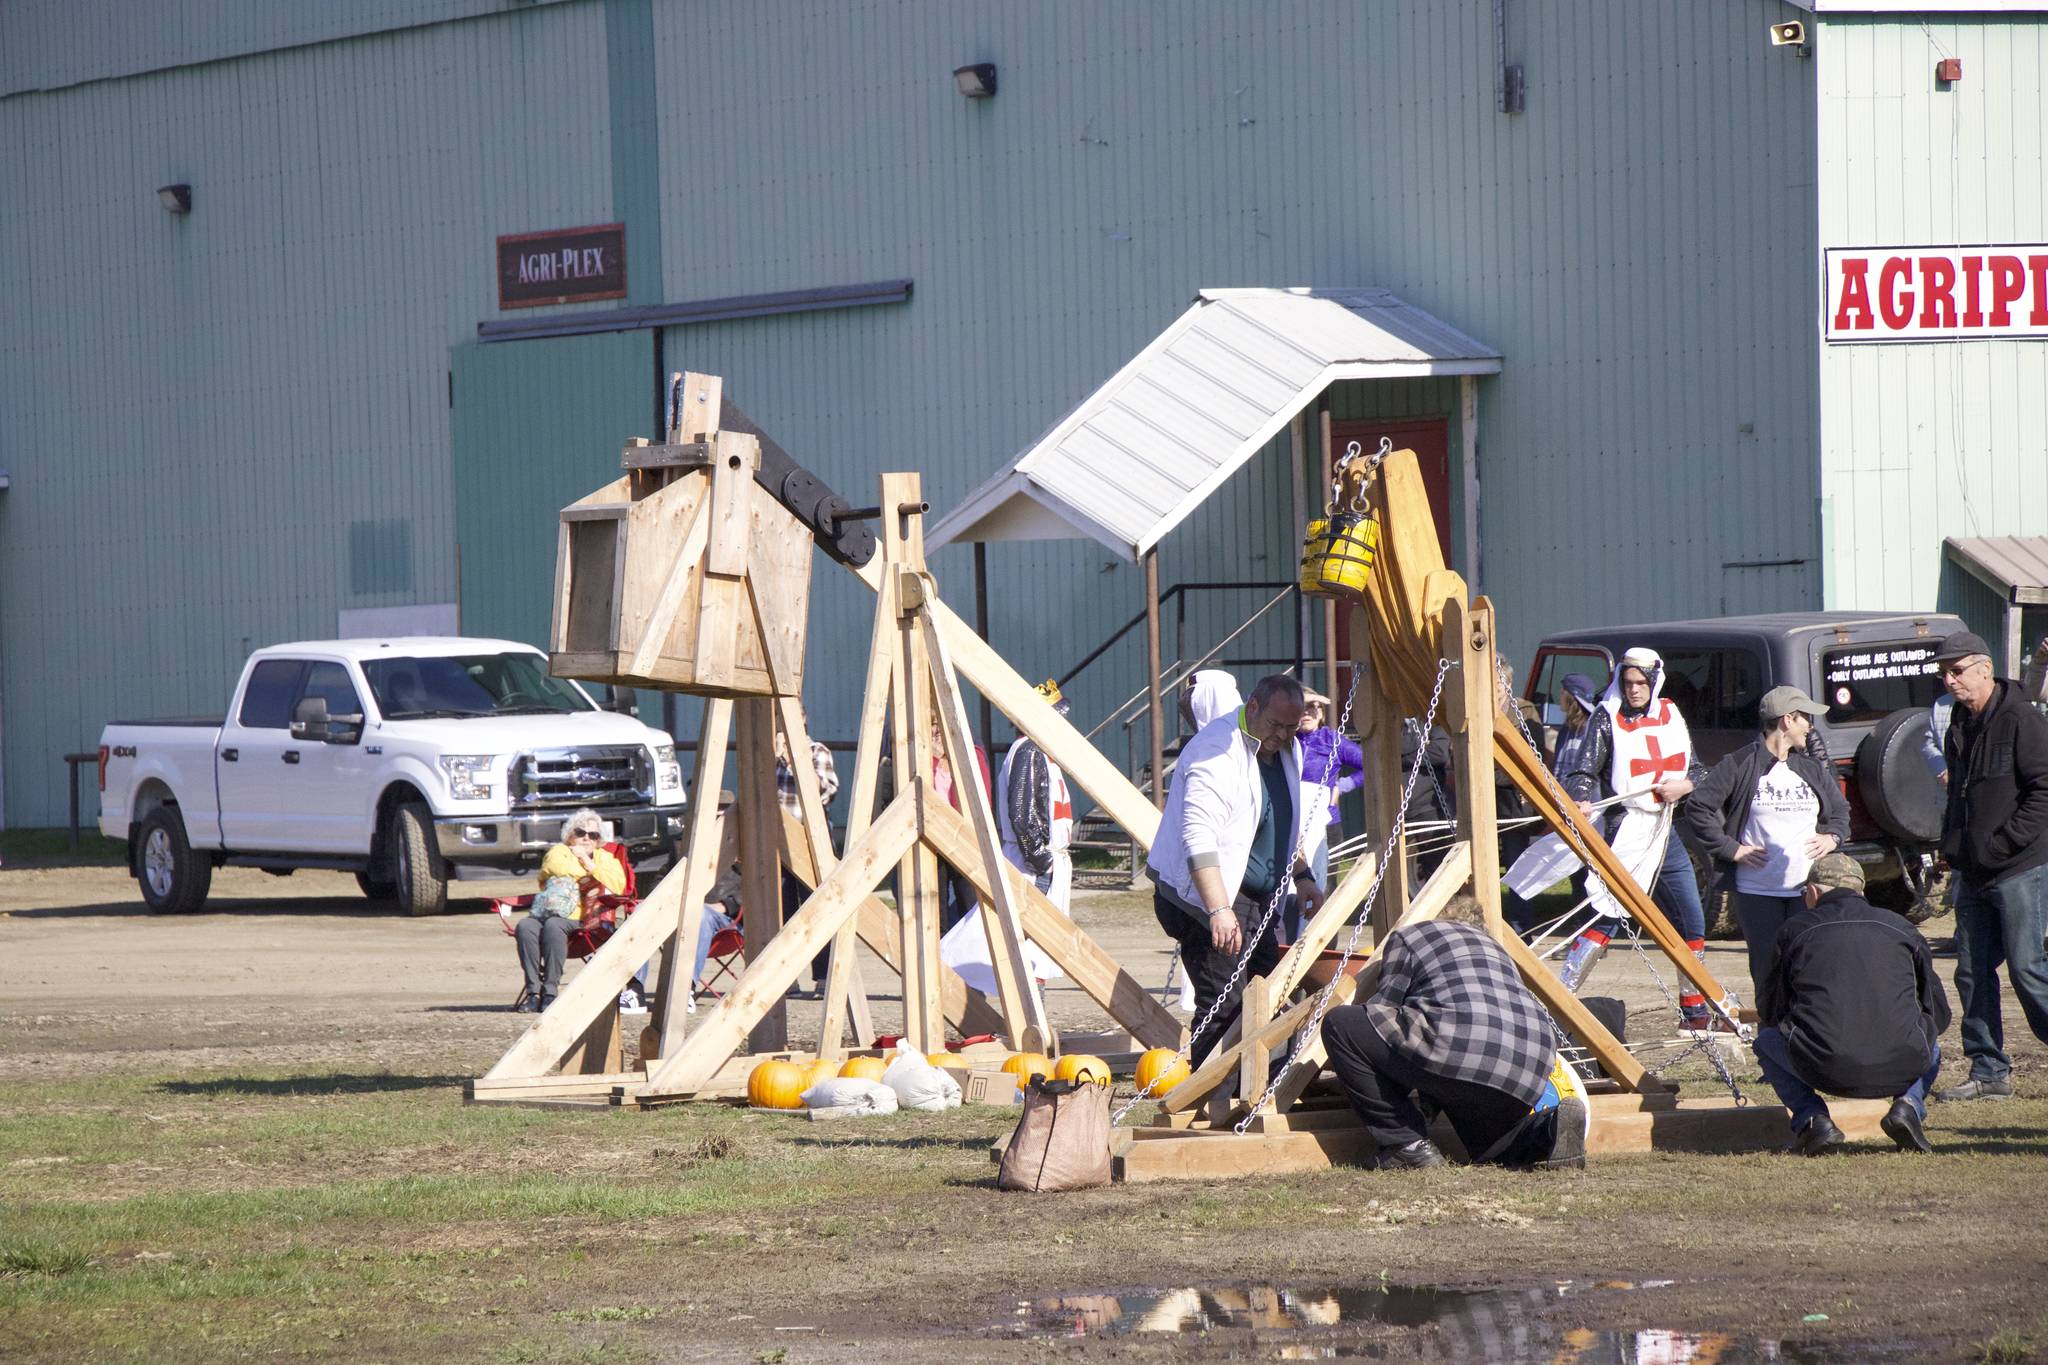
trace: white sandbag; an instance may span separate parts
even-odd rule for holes
[[[926,1057],[904,1044],[899,1044],[897,1054],[882,1078],[882,1083],[890,1087],[902,1108],[937,1113],[961,1104],[961,1092],[957,1081],[945,1071],[932,1065]]]
[[[799,1099],[809,1109],[855,1109],[877,1114],[895,1112],[899,1106],[896,1092],[883,1082],[859,1078],[831,1077],[819,1081],[803,1092]]]

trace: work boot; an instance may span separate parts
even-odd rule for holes
[[[1941,1102],[1960,1102],[1980,1100],[2002,1101],[2012,1098],[2013,1092],[2009,1078],[1973,1078],[1965,1082],[1943,1091],[1935,1092],[1934,1099]]]
[[[1828,1115],[1824,1113],[1816,1116],[1796,1132],[1786,1152],[1807,1157],[1814,1157],[1833,1154],[1840,1151],[1846,1142],[1845,1136]]]
[[[1712,1031],[1712,1017],[1703,994],[1693,991],[1684,991],[1679,996],[1679,1005],[1681,1017],[1681,1031],[1696,1033]],[[1686,943],[1696,960],[1705,965],[1705,943],[1703,939],[1687,939]]]
[[[1893,1140],[1899,1150],[1931,1154],[1934,1150],[1925,1134],[1921,1113],[1911,1102],[1902,1097],[1894,1101],[1880,1122],[1881,1130]]]
[[[530,994],[523,997],[514,1007],[515,1012],[526,1014],[540,1013],[541,1007],[536,997]]]
[[[1426,1169],[1445,1166],[1447,1162],[1440,1150],[1427,1138],[1421,1138],[1398,1147],[1379,1152],[1376,1159],[1377,1169]]]
[[[1560,976],[1566,988],[1576,994],[1596,964],[1608,949],[1609,936],[1594,930],[1588,930],[1577,937],[1570,947],[1560,968]]]
[[[1573,1095],[1560,1100],[1556,1107],[1556,1132],[1549,1158],[1538,1164],[1538,1169],[1584,1169],[1590,1116],[1587,1102]]]

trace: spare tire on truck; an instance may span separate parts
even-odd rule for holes
[[[1908,843],[1931,844],[1939,841],[1946,802],[1945,788],[1929,769],[1922,749],[1928,730],[1929,718],[1926,708],[1909,708],[1893,712],[1882,719],[1859,745],[1855,759],[1856,782],[1865,808],[1885,832]]]

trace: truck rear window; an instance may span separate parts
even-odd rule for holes
[[[1824,651],[1821,657],[1822,694],[1816,699],[1828,704],[1828,721],[1835,725],[1873,722],[1896,710],[1929,707],[1941,690],[1935,656],[1940,642],[1923,640],[1909,642],[1861,644]]]

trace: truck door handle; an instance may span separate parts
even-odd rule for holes
[[[300,751],[292,750],[288,750],[282,752],[282,759],[284,763],[294,765],[299,764],[301,757]]]
[[[238,761],[239,755],[239,750],[235,748],[223,749],[221,753],[222,760],[228,762],[234,762]]]

